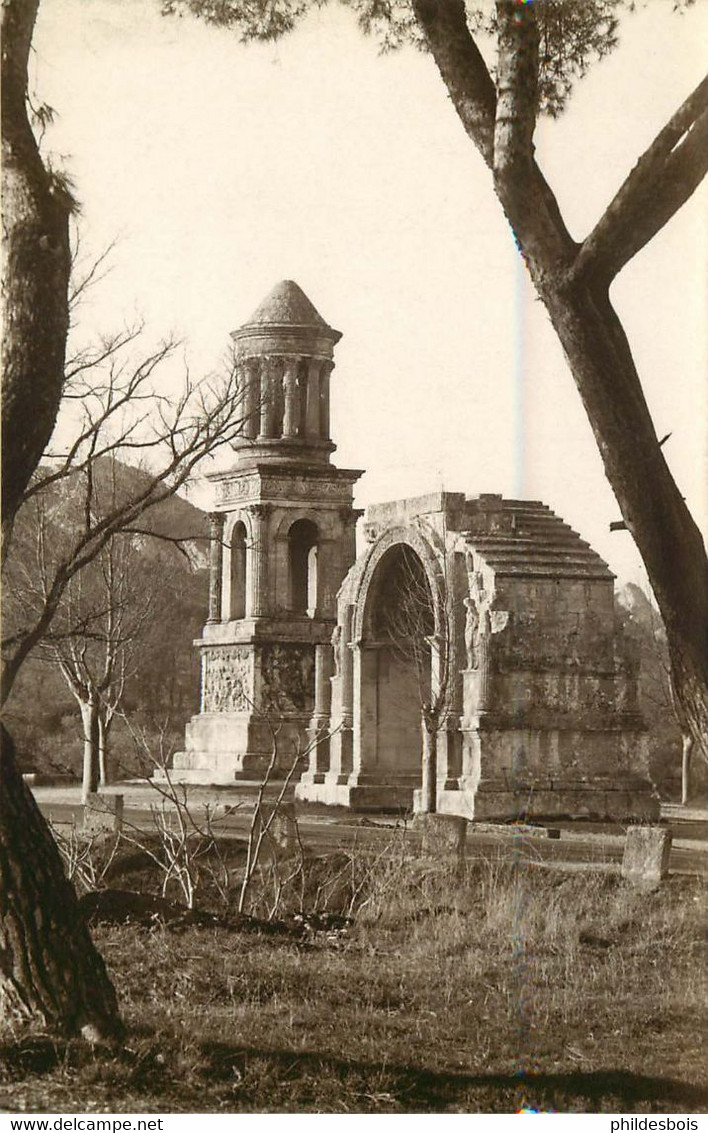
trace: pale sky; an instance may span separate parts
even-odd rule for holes
[[[628,533],[609,533],[609,522],[619,517],[578,395],[543,306],[534,298],[482,161],[460,126],[431,58],[409,49],[381,57],[375,43],[360,36],[351,13],[332,2],[277,45],[241,45],[233,33],[159,15],[158,0],[42,0],[33,63],[37,94],[59,112],[45,145],[64,159],[82,205],[84,243],[98,250],[117,237],[112,271],[83,313],[82,332],[106,331],[141,314],[156,337],[173,331],[184,340],[193,374],[212,370],[223,356],[230,331],[242,323],[279,278],[295,278],[329,324],[343,332],[332,382],[332,430],[338,466],[367,469],[357,488],[357,506],[438,489],[542,499],[593,544],[623,581],[643,579],[638,556]],[[539,159],[575,238],[585,236],[641,152],[705,72],[708,2],[673,16],[671,0],[650,0],[644,10],[624,21],[619,49],[579,84],[563,119],[541,125],[536,135]],[[624,270],[612,294],[625,325],[659,435],[672,431],[665,456],[704,533],[708,530],[708,351],[707,308],[708,194],[705,183],[663,232]]]

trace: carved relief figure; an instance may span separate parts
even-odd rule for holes
[[[244,649],[236,647],[224,648],[206,651],[204,658],[202,697],[202,712],[240,712],[248,710],[250,704],[247,692],[249,685],[249,674],[248,655]]]
[[[331,644],[333,652],[334,670],[334,676],[339,676],[341,671],[341,644],[342,632],[341,627],[338,623],[335,627],[331,636]]]
[[[274,644],[264,647],[262,665],[263,687],[263,710],[268,711],[293,711],[297,712],[312,711],[314,704],[314,656],[311,650],[303,646],[291,646]]]
[[[479,614],[475,602],[470,598],[465,598],[464,603],[466,610],[466,615],[464,633],[464,641],[466,653],[466,664],[468,669],[475,669],[478,667],[477,640],[477,636],[479,625]]]

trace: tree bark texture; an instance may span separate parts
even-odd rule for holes
[[[702,537],[668,468],[657,437],[624,329],[610,302],[609,289],[614,276],[688,198],[708,168],[708,82],[701,83],[642,156],[585,242],[579,246],[568,233],[554,196],[536,162],[532,138],[536,112],[537,29],[534,5],[497,0],[498,51],[496,88],[467,28],[464,0],[412,0],[415,14],[462,124],[493,174],[495,188],[537,291],[545,305],[561,343],[601,453],[605,473],[642,558],[666,628],[679,721],[708,759],[708,563]]]
[[[2,282],[4,325],[2,360],[3,421],[2,426],[2,490],[3,532],[8,536],[23,493],[49,441],[55,422],[63,388],[66,337],[68,328],[68,289],[70,258],[68,222],[71,205],[70,195],[43,165],[27,113],[27,63],[39,0],[2,0],[2,195],[3,263]]]
[[[79,908],[74,888],[65,877],[59,853],[43,817],[17,769],[11,737],[0,724],[0,1017],[7,1024],[37,1021],[49,1029],[66,1034],[81,1034],[92,1042],[117,1040],[122,1032],[115,992]]]
[[[83,731],[82,802],[85,804],[91,794],[95,794],[99,787],[100,765],[99,752],[100,742],[99,706],[95,697],[90,696],[85,700],[80,701],[80,708]]]
[[[98,729],[99,733],[98,744],[98,776],[99,786],[104,787],[109,783],[108,750],[110,727],[110,723],[105,709],[102,705],[98,714]]]
[[[436,813],[437,809],[437,721],[429,722],[424,720],[422,726],[422,768],[421,791],[421,813]]]

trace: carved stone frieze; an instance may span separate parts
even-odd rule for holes
[[[315,662],[314,649],[308,645],[295,644],[291,645],[274,643],[263,647],[261,659],[262,689],[262,708],[264,712],[290,711],[305,712],[312,712],[314,708],[315,686]]]
[[[216,493],[218,502],[228,502],[245,499],[258,494],[258,481],[256,477],[251,477],[228,480],[221,481],[217,483]]]
[[[205,650],[202,659],[202,712],[239,712],[248,711],[251,706],[250,689],[250,654],[248,648],[241,646],[225,646]]]
[[[303,477],[293,477],[286,480],[268,477],[264,477],[261,483],[261,489],[262,495],[270,498],[319,502],[325,498],[344,501],[349,501],[351,497],[351,486],[349,482],[343,481],[309,480]]]

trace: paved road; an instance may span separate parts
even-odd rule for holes
[[[520,833],[501,827],[468,827],[467,857],[498,855],[502,859],[521,858],[530,861],[574,868],[616,869],[622,857],[624,841],[622,827],[610,824],[568,823],[558,829],[560,837],[545,837]],[[341,810],[297,806],[298,822],[303,843],[312,850],[324,852],[352,846],[385,846],[401,829],[413,845],[419,844],[420,835],[391,816],[364,817]],[[255,785],[247,785],[238,791],[196,791],[189,797],[193,813],[201,819],[207,803],[214,817],[215,827],[225,838],[245,838],[250,825],[256,792]],[[674,835],[670,864],[671,873],[708,875],[708,842],[704,823],[672,820]],[[33,791],[43,813],[59,825],[81,822],[81,808],[78,788],[37,788]],[[145,830],[151,827],[150,805],[161,801],[150,786],[130,784],[112,789],[111,793],[124,793],[124,822]]]

